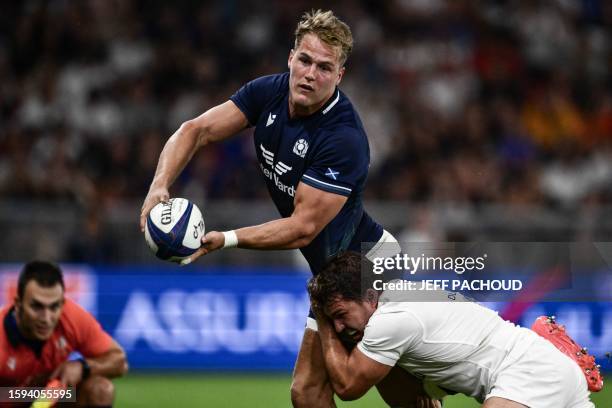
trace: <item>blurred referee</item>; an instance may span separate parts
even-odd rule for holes
[[[43,387],[51,379],[57,378],[65,385],[77,388],[77,406],[100,407],[111,407],[114,399],[114,385],[109,379],[123,375],[127,372],[127,363],[124,351],[101,327],[94,317],[73,301],[64,297],[64,283],[62,273],[58,266],[48,262],[34,261],[25,265],[19,277],[17,293],[13,304],[0,308],[0,387]],[[84,357],[77,360],[67,361],[71,352],[78,352]]]

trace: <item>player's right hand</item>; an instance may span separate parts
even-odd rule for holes
[[[61,383],[71,386],[76,386],[83,378],[83,366],[80,362],[76,361],[67,361],[59,365],[49,378],[54,379],[59,379]]]
[[[180,265],[183,266],[187,265],[193,262],[200,257],[216,250],[223,248],[225,240],[223,233],[216,231],[210,231],[202,237],[201,243],[201,247],[189,257],[184,259],[180,261]]]
[[[152,185],[144,201],[141,209],[140,220],[140,226],[141,232],[144,232],[145,225],[147,216],[153,207],[161,202],[166,202],[170,198],[168,189],[164,187],[154,187]]]

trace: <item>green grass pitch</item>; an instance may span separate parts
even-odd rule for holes
[[[283,374],[242,374],[238,375],[230,374],[219,375],[195,373],[197,374],[175,373],[157,374],[131,373],[124,378],[116,380],[116,407],[142,408],[163,407],[180,408],[184,407],[245,408],[281,408],[290,407],[289,391],[290,376]],[[338,401],[338,407],[353,408],[373,408],[386,406],[375,391],[370,391],[365,397],[353,402]],[[608,376],[604,388],[600,393],[592,394],[591,398],[597,407],[612,407],[612,377]],[[445,400],[444,408],[475,408],[480,406],[474,400],[461,396],[452,396]]]

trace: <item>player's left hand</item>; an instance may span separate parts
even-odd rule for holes
[[[50,378],[52,379],[56,378],[60,380],[63,384],[70,386],[76,386],[82,380],[83,372],[83,365],[78,361],[66,361],[56,368]]]
[[[327,317],[324,312],[323,306],[316,301],[311,297],[309,296],[310,298],[311,309],[317,320],[322,319],[326,319]],[[311,279],[308,284],[309,288],[309,293],[310,295],[310,289],[315,290],[317,284],[315,279]]]
[[[325,319],[326,317],[324,313],[323,309],[319,304],[318,302],[314,302],[311,298],[311,309],[317,320],[321,319]]]
[[[205,255],[216,250],[221,249],[224,245],[225,241],[225,237],[222,232],[214,231],[210,231],[203,236],[201,242],[201,247],[194,253],[189,257],[183,260],[179,263],[183,266],[189,264],[193,262],[201,256]]]

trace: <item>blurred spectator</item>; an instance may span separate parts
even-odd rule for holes
[[[65,252],[67,256],[72,262],[96,264],[115,261],[118,254],[118,248],[115,247],[115,242],[109,238],[100,219],[100,214],[96,211],[92,210],[84,216],[81,222],[68,241]]]
[[[401,243],[439,243],[445,241],[445,234],[437,224],[435,218],[432,213],[431,209],[424,206],[421,206],[412,213],[404,230],[401,231],[398,236],[398,241]]]

